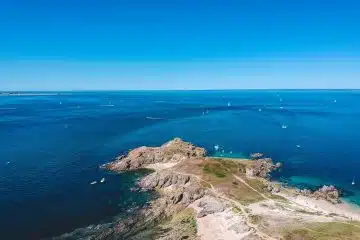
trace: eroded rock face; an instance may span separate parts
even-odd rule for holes
[[[202,209],[197,215],[197,217],[201,218],[213,213],[222,212],[225,210],[226,206],[226,204],[212,197],[205,197],[199,202],[198,207],[202,208]]]
[[[261,158],[263,159],[258,159],[253,161],[252,165],[246,169],[246,176],[249,177],[256,177],[267,178],[269,177],[271,172],[281,167],[281,165],[280,163],[276,163],[274,166],[272,159],[270,158]]]
[[[102,165],[103,168],[114,171],[118,171],[131,170],[140,168],[145,167],[150,164],[158,163],[177,162],[185,161],[191,158],[204,157],[206,154],[206,150],[203,148],[197,147],[190,143],[184,141],[179,138],[175,138],[159,147],[147,147],[143,146],[135,149],[129,152],[128,155],[124,155],[117,157],[114,161],[107,164]]]
[[[320,199],[325,200],[333,204],[336,204],[341,203],[340,196],[341,198],[341,194],[340,192],[336,187],[332,185],[328,186],[325,185],[315,191],[312,191],[308,189],[296,189],[296,192],[301,195],[314,198],[319,200]]]
[[[171,171],[162,171],[160,172],[156,172],[147,176],[140,180],[138,184],[142,189],[147,190],[162,189],[170,187],[164,195],[168,204],[181,204],[186,206],[205,195],[205,191],[203,187],[199,184],[197,180],[187,175],[175,173]]]
[[[328,201],[334,204],[340,203],[340,193],[338,189],[334,186],[333,185],[327,186],[325,185],[319,189],[312,194],[316,199],[323,199]]]
[[[162,188],[167,187],[173,185],[183,186],[189,182],[190,181],[190,177],[189,175],[185,175],[179,174],[169,171],[164,171],[160,172],[156,172],[152,174],[148,175],[141,179],[139,183],[138,184],[142,189],[149,190],[157,188],[157,187]]]

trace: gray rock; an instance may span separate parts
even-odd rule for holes
[[[269,177],[271,172],[279,168],[282,165],[279,163],[278,162],[275,166],[271,158],[262,158],[264,159],[260,159],[254,160],[251,165],[251,166],[246,169],[246,176],[249,177],[256,177],[267,178]]]
[[[225,209],[226,205],[222,202],[218,200],[211,197],[205,197],[204,199],[199,202],[198,206],[202,208],[202,210],[198,213],[197,217],[199,217],[199,218],[207,216],[207,215],[219,212],[223,212]]]

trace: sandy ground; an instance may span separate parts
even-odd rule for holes
[[[234,212],[231,207],[227,207],[224,211],[213,213],[201,218],[197,217],[198,236],[203,240],[228,240],[251,239],[259,239],[253,235],[253,230],[249,228],[246,224],[244,217]],[[194,208],[198,214],[202,209],[202,208],[198,206],[199,202],[204,199],[199,199],[190,205],[189,207]]]
[[[294,196],[291,194],[283,192],[282,192],[278,194],[278,195],[282,196],[289,200],[289,201],[297,204],[302,206],[307,209],[320,212],[325,215],[330,214],[335,214],[346,218],[349,220],[353,220],[360,221],[360,208],[356,206],[352,205],[348,203],[335,204],[335,205],[328,202],[324,200],[316,200],[316,199],[304,196]]]
[[[280,204],[273,201],[266,200],[251,204],[247,208],[251,210],[251,214],[260,216],[264,219],[270,220],[275,224],[276,222],[281,223],[292,223],[301,221],[302,222],[329,222],[334,220],[333,217],[329,217],[325,215],[319,214],[315,211],[307,211],[297,204],[289,203]]]

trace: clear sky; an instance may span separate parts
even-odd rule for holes
[[[205,0],[160,1],[141,0],[122,1],[94,0],[2,0],[0,7],[0,90],[68,90],[121,89],[223,89],[246,88],[360,88],[360,0],[247,0],[221,1]]]

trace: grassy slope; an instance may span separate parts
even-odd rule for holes
[[[248,204],[264,200],[259,194],[253,191],[233,177],[233,173],[245,179],[246,179],[245,170],[248,165],[251,164],[251,161],[220,158],[207,158],[206,160],[193,164],[195,165],[188,166],[188,172],[198,175],[218,188],[228,196],[244,204]],[[360,239],[360,223],[352,223],[359,225],[357,226],[336,222],[332,222],[330,223],[313,223],[306,225],[285,229],[282,234],[286,240],[307,240],[318,239],[323,240],[327,239],[332,240],[339,239],[350,240]],[[247,183],[260,192],[269,197],[279,200],[286,200],[271,194],[264,190],[265,186],[265,182],[257,179],[247,179]],[[254,223],[259,222],[259,216],[251,216]]]
[[[195,210],[191,208],[187,208],[173,216],[172,219],[158,226],[155,230],[154,239],[183,239],[194,240],[198,239],[197,235],[197,231],[196,214]]]
[[[349,240],[353,240],[360,239],[360,222],[352,222],[348,224],[337,222],[329,222],[327,223],[309,223],[305,225],[288,229],[284,229],[284,239],[287,240],[299,240],[297,239],[306,240]]]

